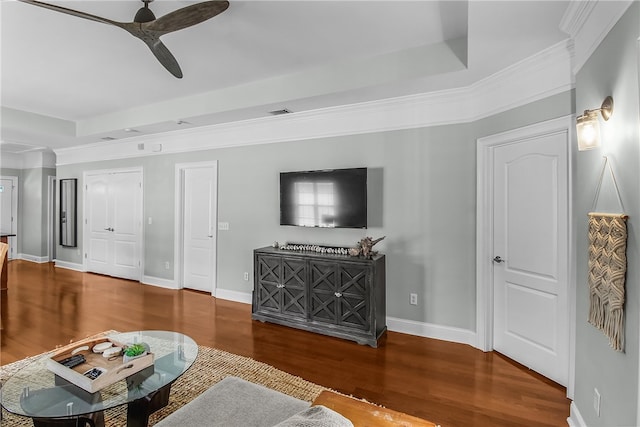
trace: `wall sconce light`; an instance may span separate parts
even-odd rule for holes
[[[598,113],[600,113],[606,122],[611,117],[613,110],[613,99],[611,96],[607,96],[599,109],[585,110],[583,115],[576,118],[576,123],[578,146],[579,151],[588,150],[599,147],[601,143],[600,138],[600,127],[598,117]]]

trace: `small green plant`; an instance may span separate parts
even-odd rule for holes
[[[144,353],[146,350],[145,346],[139,343],[137,343],[129,346],[125,349],[124,354],[129,357],[133,357],[138,356]]]

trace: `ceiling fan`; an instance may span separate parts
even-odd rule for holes
[[[144,6],[138,10],[132,22],[120,22],[67,8],[34,0],[19,0],[22,2],[82,18],[120,27],[141,40],[147,45],[158,60],[171,74],[178,78],[182,78],[183,74],[177,61],[160,39],[162,35],[189,27],[214,17],[223,12],[229,7],[229,1],[222,0],[207,1],[187,6],[167,14],[157,19],[147,5],[154,0],[142,0]]]

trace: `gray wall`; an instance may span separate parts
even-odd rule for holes
[[[627,426],[638,425],[638,389],[640,302],[640,271],[638,261],[640,254],[640,195],[639,191],[640,177],[640,129],[638,58],[638,40],[640,29],[640,3],[635,2],[604,40],[576,76],[576,105],[578,111],[597,108],[607,95],[613,95],[615,106],[612,118],[602,126],[603,148],[577,153],[574,219],[577,231],[576,393],[574,402],[588,426]],[[628,227],[625,323],[625,353],[620,353],[611,349],[605,336],[587,322],[589,302],[587,279],[588,268],[587,213],[592,210],[595,191],[602,165],[604,155],[608,156],[616,177],[626,212],[629,216]],[[621,212],[607,171],[597,211]],[[597,417],[593,408],[594,387],[601,393],[601,415]]]
[[[19,194],[21,210],[19,214],[20,218],[21,236],[21,254],[37,257],[43,257],[48,255],[47,241],[48,226],[47,228],[48,212],[47,200],[48,190],[48,175],[56,176],[56,170],[48,168],[33,168],[22,170],[22,181],[19,186],[20,190]]]
[[[138,166],[144,169],[144,216],[154,218],[151,226],[145,220],[145,275],[173,280],[174,222],[174,171],[176,163],[219,160],[219,221],[229,222],[230,230],[218,232],[218,288],[249,293],[252,289],[252,281],[243,281],[243,272],[252,272],[252,250],[272,243],[290,241],[351,246],[364,236],[388,237],[375,247],[387,255],[387,314],[392,317],[475,330],[476,304],[475,258],[476,186],[476,138],[573,113],[573,92],[567,92],[474,123],[233,148],[63,166],[58,168],[58,178],[78,178],[81,184],[83,171]],[[278,180],[280,171],[354,167],[370,167],[370,227],[366,230],[308,229],[279,226]],[[81,251],[58,247],[58,260],[82,264]],[[409,306],[409,295],[413,292],[419,295],[419,306]],[[168,260],[172,269],[163,268]],[[78,204],[82,207],[82,193]]]
[[[1,168],[0,172],[1,176],[18,176],[18,218],[17,239],[15,251],[16,256],[20,254],[37,258],[48,256],[47,224],[48,220],[48,176],[56,176],[56,168],[35,168],[23,169]]]

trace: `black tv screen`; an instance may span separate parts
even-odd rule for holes
[[[350,169],[341,169],[310,171],[286,172],[280,173],[280,225],[286,225],[312,227],[347,228],[367,228],[367,168],[352,168]]]

